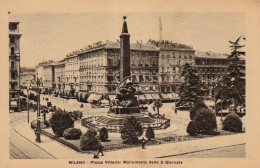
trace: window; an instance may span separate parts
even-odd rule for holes
[[[139,82],[143,82],[143,76],[141,75],[139,75]]]
[[[145,80],[147,81],[151,81],[150,80],[149,76],[145,76]]]
[[[164,67],[162,67],[162,73],[164,73]]]
[[[9,30],[16,30],[17,28],[17,23],[9,23]]]
[[[14,47],[11,47],[11,55],[14,55]]]
[[[14,90],[15,88],[15,84],[13,82],[11,85],[11,89]]]
[[[14,62],[12,60],[11,65],[12,70],[14,67]]]
[[[15,93],[12,93],[12,98],[15,98]]]
[[[161,77],[162,81],[163,83],[164,81],[164,77]]]
[[[108,66],[113,66],[113,59],[108,59]]]
[[[11,79],[15,79],[15,72],[12,72],[11,75]]]
[[[13,37],[10,37],[10,43],[14,44],[15,42],[15,37],[11,36]]]
[[[153,76],[153,80],[156,81],[157,81],[157,76]]]

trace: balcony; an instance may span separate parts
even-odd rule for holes
[[[226,68],[229,66],[227,65],[219,64],[221,65],[195,65],[195,67],[199,68],[203,67],[201,68],[208,67],[206,68],[217,67],[222,67]]]

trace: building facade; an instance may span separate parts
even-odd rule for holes
[[[201,77],[202,82],[208,87],[208,91],[207,95],[212,96],[212,91],[216,85],[216,83],[222,79],[222,77],[228,73],[228,66],[229,66],[228,62],[227,55],[220,54],[211,52],[206,52],[196,51],[195,53],[196,57],[195,58],[195,67],[198,71]]]
[[[19,33],[19,22],[9,22],[9,104],[10,110],[19,112],[20,110],[20,64],[20,37],[23,35]]]
[[[55,76],[54,81],[54,88],[56,88],[55,91],[57,94],[61,94],[64,95],[65,91],[65,62],[66,61],[62,60],[60,61],[55,65],[54,66],[54,71],[55,75],[53,76]]]
[[[194,54],[195,50],[190,46],[189,46],[182,44],[173,43],[169,41],[165,40],[159,41],[150,40],[149,42],[159,48],[160,52],[159,53],[159,62],[158,66],[159,72],[159,78],[158,82],[159,86],[159,89],[161,93],[170,93],[175,92],[175,93],[179,91],[179,88],[183,80],[181,75],[183,66],[187,63],[191,65],[192,66],[194,66],[195,62],[194,60],[195,56]]]
[[[31,81],[35,79],[36,71],[36,69],[35,68],[31,68],[21,67],[20,76],[20,82],[21,86],[25,87],[29,86],[27,85],[30,84]]]
[[[79,53],[80,71],[79,69],[80,79],[80,91],[88,91],[94,93],[115,93],[116,86],[120,83],[120,42],[111,42],[109,41],[105,43],[100,43],[83,52]],[[158,92],[158,82],[157,84],[158,76],[158,64],[159,50],[155,46],[146,44],[134,43],[130,45],[130,75],[134,83],[138,83],[139,87],[135,84],[136,89],[145,92]]]
[[[80,68],[79,63],[79,59],[78,52],[75,51],[74,53],[68,54],[64,60],[65,64],[64,71],[65,69],[65,95],[68,97],[74,97],[77,95],[75,94],[79,92],[79,70]]]
[[[52,60],[48,60],[40,63],[36,66],[36,78],[37,78],[42,81],[43,87],[43,92],[46,93],[50,93],[54,91],[55,87],[55,68],[54,68],[57,63]]]

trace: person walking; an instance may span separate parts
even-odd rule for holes
[[[103,147],[100,141],[98,148],[98,151],[97,155],[98,157],[99,153],[103,154],[101,155],[104,156],[103,151]]]
[[[145,144],[146,142],[144,138],[142,140],[142,149],[145,149]]]

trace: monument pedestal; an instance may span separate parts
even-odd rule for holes
[[[113,107],[110,112],[112,113],[119,114],[129,114],[136,113],[140,113],[140,108],[138,107]]]

